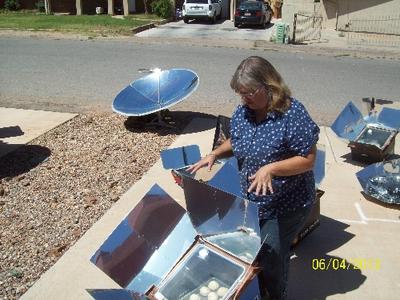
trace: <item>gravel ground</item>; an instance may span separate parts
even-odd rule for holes
[[[43,135],[30,143],[0,159],[0,299],[15,299],[20,296],[76,242],[118,199],[136,181],[158,160],[160,151],[170,145],[175,138],[175,134],[164,130],[150,131],[136,129],[126,130],[125,118],[112,114],[97,114],[81,115]]]

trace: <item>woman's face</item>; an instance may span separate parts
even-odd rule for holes
[[[254,91],[249,90],[243,87],[239,89],[238,94],[241,98],[244,104],[246,104],[250,109],[255,110],[265,110],[267,107],[267,97],[266,90],[264,86],[260,86],[259,88]]]

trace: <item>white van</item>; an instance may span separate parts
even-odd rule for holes
[[[221,0],[186,0],[185,1],[182,7],[182,14],[184,22],[188,23],[190,19],[208,19],[211,23],[215,23],[216,19],[221,19]]]

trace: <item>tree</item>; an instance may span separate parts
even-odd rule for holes
[[[51,0],[44,0],[45,8],[45,13],[47,14],[51,14]]]
[[[145,14],[148,14],[149,12],[149,8],[150,4],[149,6],[151,0],[143,0],[144,6]]]

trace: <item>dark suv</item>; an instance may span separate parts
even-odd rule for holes
[[[237,27],[244,24],[249,25],[259,25],[264,28],[269,24],[272,18],[272,10],[268,4],[261,1],[243,1],[236,10],[234,20],[234,26]]]

